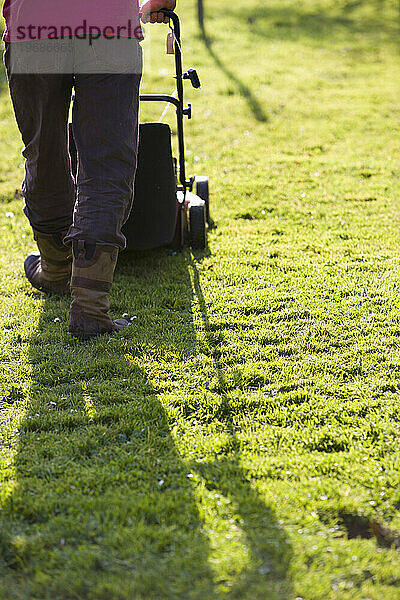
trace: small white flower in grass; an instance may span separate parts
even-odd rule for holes
[[[190,474],[187,474],[187,478],[191,478],[189,479],[193,478],[193,474],[192,473],[188,473]]]
[[[26,234],[22,234],[22,239],[25,239],[26,238]]]
[[[54,323],[58,323],[62,321],[61,320],[59,317],[56,317],[53,321]]]
[[[261,212],[262,215],[265,215],[265,212],[267,211],[263,210]]]
[[[268,565],[264,565],[258,569],[258,573],[261,574],[268,574],[270,571],[271,570],[269,566]]]
[[[162,479],[158,481],[158,486],[161,487],[163,486],[164,482],[164,480]]]
[[[132,316],[130,319],[131,322],[138,318],[137,316]]]
[[[321,176],[320,175],[320,173],[318,172],[314,172],[314,176],[317,177]]]
[[[306,195],[303,191],[300,195],[301,198],[305,198],[306,196]]]
[[[197,163],[201,161],[199,160],[201,160],[199,156],[195,156],[194,158],[194,162]]]
[[[9,211],[5,213],[6,218],[14,218],[15,216],[15,214],[13,212]]]
[[[129,316],[129,314],[128,313],[124,313],[122,316],[122,318],[128,318]]]
[[[328,499],[329,498],[325,495],[321,496],[320,495],[320,500],[324,501]]]

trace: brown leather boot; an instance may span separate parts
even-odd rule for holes
[[[118,248],[111,246],[91,244],[79,239],[79,241],[73,241],[73,260],[71,284],[72,303],[70,312],[69,333],[83,341],[104,334],[116,332],[129,324],[126,320],[120,319],[113,321],[108,314],[110,306],[109,295],[118,255]]]
[[[72,263],[72,252],[71,248],[64,246],[62,241],[66,233],[50,235],[34,231],[34,238],[38,246],[39,252],[35,251],[28,255],[24,262],[25,275],[33,287],[41,291],[62,296],[70,294],[70,282]]]

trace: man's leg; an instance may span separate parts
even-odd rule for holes
[[[16,118],[25,146],[23,154],[26,160],[23,193],[25,200],[24,211],[31,224],[39,251],[29,255],[24,263],[26,276],[33,286],[42,291],[60,294],[69,293],[69,283],[71,268],[71,252],[63,244],[62,240],[70,226],[75,198],[75,188],[71,173],[68,148],[67,125],[73,78],[70,74],[16,73],[11,66],[10,54],[13,45],[7,44],[5,58],[10,91]]]
[[[109,306],[109,295],[119,250],[125,247],[126,241],[120,229],[128,218],[132,206],[134,182],[137,161],[139,90],[141,76],[141,49],[137,40],[132,40],[132,63],[140,66],[129,73],[109,73],[75,74],[75,99],[73,111],[73,130],[78,153],[78,193],[72,225],[66,240],[72,241],[73,253],[73,267],[71,283],[72,300],[69,332],[82,340],[104,333],[116,331],[127,323],[120,321],[112,321],[108,314]]]
[[[71,224],[75,195],[75,187],[71,172],[68,148],[68,133],[67,126],[73,79],[72,75],[64,74],[29,74],[13,73],[10,67],[10,45],[6,46],[5,59],[10,91],[17,122],[25,147],[22,153],[26,160],[26,169],[23,190],[26,204],[24,210],[34,230],[46,234],[51,234],[65,232]]]
[[[67,240],[84,240],[88,242],[115,246],[124,250],[126,241],[120,229],[128,217],[132,206],[134,181],[137,159],[138,137],[138,121],[140,73],[134,72],[121,74],[76,74],[75,79],[75,98],[73,110],[73,131],[78,153],[78,194],[73,218],[73,222]],[[137,51],[141,57],[141,46],[134,40]]]

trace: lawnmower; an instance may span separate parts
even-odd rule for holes
[[[209,199],[209,178],[204,176],[186,176],[184,133],[184,117],[192,118],[192,105],[184,106],[183,80],[189,80],[194,88],[200,88],[200,81],[195,69],[191,68],[184,72],[182,66],[182,52],[179,16],[174,12],[165,9],[161,11],[170,19],[170,32],[166,50],[175,55],[175,76],[177,89],[175,95],[161,94],[140,94],[140,102],[161,102],[174,105],[176,110],[178,150],[178,160],[172,155],[172,137],[170,125],[160,122],[139,123],[139,140],[137,168],[135,181],[133,209],[129,218],[122,229],[127,241],[127,250],[145,250],[168,246],[179,251],[186,245],[199,250],[205,249],[207,244],[207,229],[210,218]],[[70,125],[70,152],[74,174],[77,167],[77,156]]]

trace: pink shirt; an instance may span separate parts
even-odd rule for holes
[[[8,42],[24,41],[74,36],[113,37],[120,37],[144,39],[140,25],[138,0],[5,0],[3,11],[6,23],[6,31],[3,39]]]

